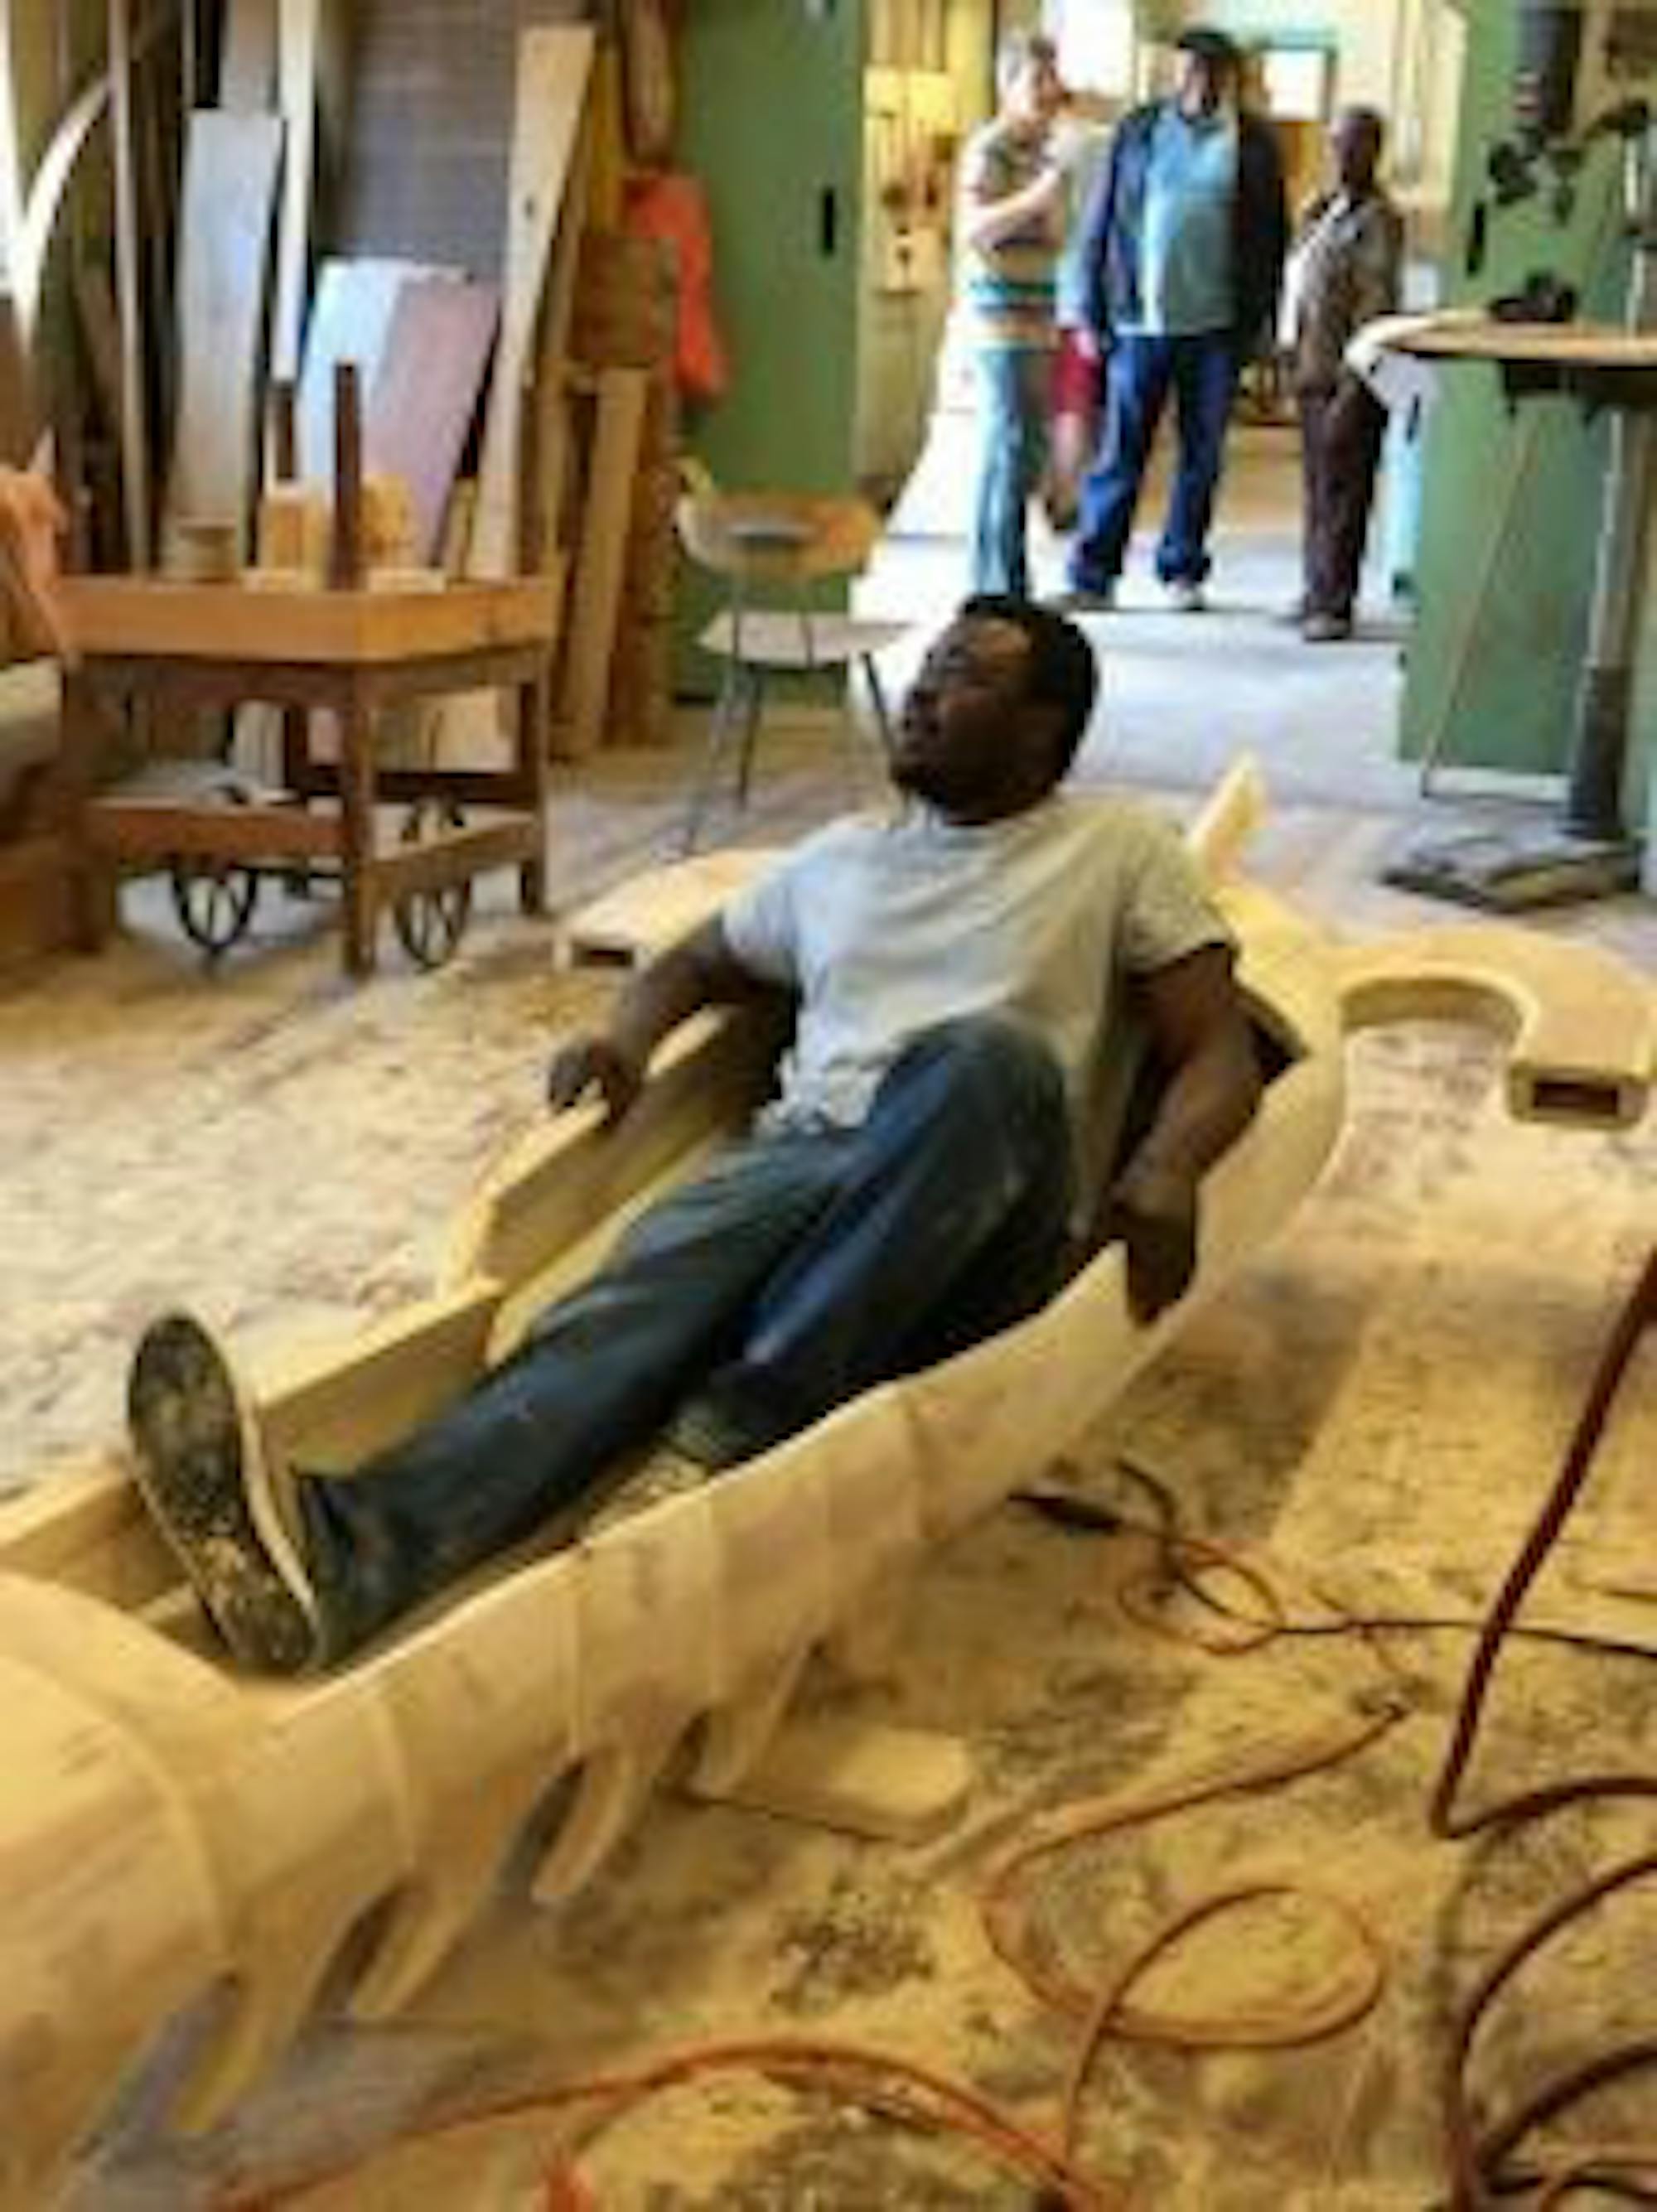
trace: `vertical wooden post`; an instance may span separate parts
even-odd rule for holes
[[[280,379],[272,384],[270,398],[270,450],[274,482],[285,484],[293,483],[298,475],[297,386],[292,380]]]
[[[135,570],[146,570],[151,563],[150,495],[139,259],[140,242],[133,124],[130,0],[108,0],[107,22],[115,209],[115,250],[122,375],[122,468],[129,562]]]
[[[334,508],[330,583],[337,590],[360,590],[363,582],[362,483],[363,479],[363,425],[360,371],[355,362],[339,362],[335,371],[335,468]]]

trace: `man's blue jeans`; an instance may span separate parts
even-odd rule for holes
[[[578,1503],[619,1460],[677,1422],[720,1465],[766,1449],[874,1383],[946,1357],[1034,1311],[1053,1292],[1065,1266],[1071,1198],[1071,1145],[1062,1076],[1045,1046],[1013,1024],[986,1018],[943,1025],[917,1039],[889,1071],[862,1127],[762,1134],[731,1147],[704,1177],[671,1194],[637,1219],[596,1278],[541,1316],[520,1350],[438,1420],[348,1478],[300,1476],[296,1487],[328,1656],[340,1658],[414,1605]]]
[[[972,587],[974,592],[1028,598],[1027,520],[1029,504],[1039,484],[1047,459],[1053,358],[1046,349],[1025,348],[986,349],[978,356],[981,447],[973,540]]]
[[[1073,588],[1102,592],[1115,584],[1124,565],[1144,473],[1170,390],[1176,402],[1178,459],[1168,517],[1156,560],[1162,581],[1201,583],[1212,566],[1206,549],[1240,368],[1236,350],[1229,333],[1176,337],[1123,336],[1116,340],[1108,356],[1103,430],[1099,454],[1081,489],[1079,530],[1072,549],[1070,577]]]

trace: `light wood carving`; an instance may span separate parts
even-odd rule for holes
[[[554,1552],[491,1572],[340,1674],[299,1684],[252,1685],[226,1670],[174,1583],[122,1467],[0,1515],[0,1688],[9,1726],[0,1794],[0,2203],[33,2207],[168,2021],[215,1994],[222,2003],[173,2117],[192,2129],[220,2119],[288,2044],[346,1942],[376,1912],[377,1938],[349,2000],[357,2019],[381,2020],[407,2003],[476,1917],[555,1786],[576,1786],[534,1885],[544,1899],[571,1896],[637,1820],[672,1753],[695,1741],[694,1786],[835,1814],[850,1778],[801,1771],[787,1745],[765,1764],[804,1662],[927,1556],[1065,1448],[1295,1212],[1341,1133],[1346,1030],[1424,1012],[1496,1018],[1514,1041],[1517,1109],[1601,1129],[1642,1111],[1653,1072],[1653,993],[1614,963],[1506,931],[1460,931],[1343,952],[1256,886],[1232,880],[1217,890],[1242,945],[1241,977],[1259,1019],[1289,1054],[1253,1127],[1210,1179],[1199,1277],[1192,1298],[1146,1329],[1129,1317],[1120,1252],[1106,1251],[1031,1321],[937,1369],[871,1391],[744,1468]],[[590,1264],[618,1222],[741,1127],[762,1089],[773,1042],[737,1018],[693,1025],[665,1055],[627,1131],[605,1136],[592,1115],[551,1122],[495,1173],[456,1228],[444,1291],[328,1358],[255,1380],[272,1449],[342,1470],[428,1418],[510,1343],[532,1306]],[[1259,799],[1245,780],[1205,815],[1195,842],[1212,872],[1228,866]],[[946,1814],[963,1783],[946,1753],[907,1818]]]

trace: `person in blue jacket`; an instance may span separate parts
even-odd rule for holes
[[[1071,552],[1067,602],[1071,611],[1102,611],[1114,604],[1151,446],[1171,392],[1176,402],[1179,462],[1156,563],[1171,605],[1180,611],[1200,611],[1211,562],[1206,545],[1240,370],[1274,326],[1290,229],[1281,158],[1272,126],[1239,106],[1240,55],[1230,40],[1217,31],[1191,30],[1178,40],[1179,70],[1174,97],[1132,110],[1119,125],[1085,217],[1082,248],[1089,333],[1108,364],[1104,422],[1098,455],[1082,488],[1080,524]]]

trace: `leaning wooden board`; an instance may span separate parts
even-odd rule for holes
[[[440,592],[328,592],[174,584],[147,579],[107,576],[70,578],[63,586],[65,614],[77,648],[87,658],[201,658],[268,664],[378,665],[470,653],[495,647],[546,644],[554,635],[562,579],[555,575],[507,582],[457,585]]]
[[[277,52],[276,0],[228,0],[223,24],[220,78],[220,106],[228,112],[242,113],[264,113],[270,110],[276,85]]]
[[[402,477],[410,489],[418,520],[416,557],[425,562],[437,555],[450,497],[470,427],[476,415],[499,324],[501,298],[493,287],[437,278],[405,280],[398,292],[379,368],[369,390],[366,422],[367,469]]]
[[[579,143],[595,37],[587,27],[558,27],[526,30],[519,44],[501,331],[479,474],[479,495],[467,573],[479,578],[510,574],[519,558],[520,477],[525,381],[534,355],[537,322],[560,212]]]
[[[254,478],[259,362],[266,313],[270,247],[283,142],[282,124],[275,117],[202,111],[191,118],[178,285],[178,322],[180,387],[168,506],[170,517],[234,521],[242,552]]]
[[[301,331],[310,248],[315,160],[318,52],[320,0],[279,0],[278,82],[281,109],[287,136],[287,158],[283,167],[272,339],[272,373],[279,380],[293,382],[300,369]]]
[[[365,390],[370,390],[385,359],[397,303],[405,283],[439,279],[458,281],[458,274],[400,258],[367,258],[325,261],[319,273],[308,325],[297,404],[298,471],[304,480],[331,484],[334,459],[333,397],[335,368],[343,362],[358,365]]]
[[[583,757],[596,750],[604,735],[649,380],[643,370],[610,369],[599,374],[597,422],[574,586],[560,724],[561,743],[574,757]]]

